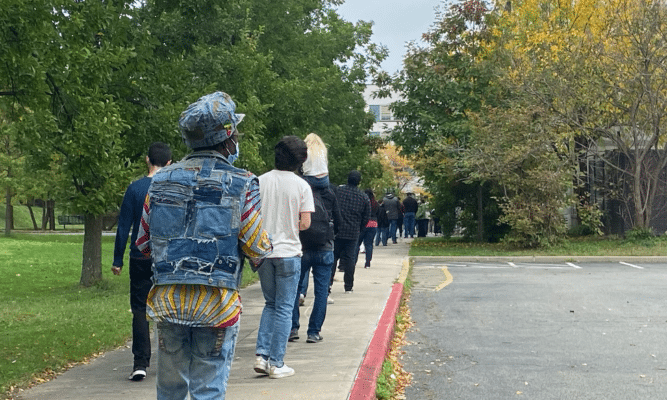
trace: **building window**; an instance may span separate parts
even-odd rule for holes
[[[375,116],[375,121],[378,122],[380,121],[380,106],[378,105],[371,105],[369,106],[370,112],[372,112]]]
[[[391,111],[389,107],[389,105],[382,105],[379,112],[380,114],[380,120],[385,121],[392,120],[393,116]]]

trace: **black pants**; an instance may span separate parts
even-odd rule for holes
[[[344,272],[344,287],[345,291],[349,291],[353,288],[355,268],[358,245],[357,238],[353,239],[340,239],[336,238],[334,244],[334,264],[332,269],[331,284],[332,285],[338,262],[340,262],[340,267]]]
[[[134,356],[134,368],[148,368],[150,365],[151,349],[149,325],[146,314],[146,303],[148,294],[152,286],[152,279],[151,260],[138,259],[130,258],[129,262],[130,266],[130,303],[133,315],[132,328],[133,335],[132,352]]]
[[[417,222],[418,233],[417,237],[425,237],[427,236],[428,226],[428,219],[418,219]]]

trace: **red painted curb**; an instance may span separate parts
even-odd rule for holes
[[[348,398],[350,400],[364,400],[375,399],[375,392],[377,383],[377,379],[381,371],[383,362],[388,351],[393,336],[396,314],[399,308],[403,290],[403,285],[400,283],[395,283],[393,287],[375,331],[358,372]]]

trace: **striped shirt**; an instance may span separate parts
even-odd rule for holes
[[[157,322],[163,321],[183,325],[195,327],[226,327],[234,325],[238,320],[242,309],[241,300],[237,290],[201,285],[179,284],[171,285],[154,285],[148,294],[147,305],[147,313],[150,319]],[[241,216],[241,228],[239,234],[240,247],[242,251],[249,259],[252,264],[257,265],[272,252],[272,246],[266,231],[262,226],[260,192],[257,180],[253,180],[247,193]],[[148,216],[150,215],[149,196],[147,195],[144,207],[139,234],[136,245],[145,255],[150,255],[150,228],[148,224]]]

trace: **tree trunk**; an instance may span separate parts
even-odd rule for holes
[[[33,210],[31,205],[29,204],[27,204],[27,209],[28,207],[29,212],[33,225],[33,230],[35,230],[35,231],[39,229],[37,225]]]
[[[12,198],[11,188],[7,186],[6,190],[6,194],[5,201],[6,205],[5,214],[5,235],[9,236],[13,227],[13,209],[11,204]]]
[[[645,209],[645,205],[642,187],[642,160],[639,159],[635,161],[633,179],[633,201],[635,218],[634,227],[643,229],[649,227],[646,219],[647,211]]]
[[[80,284],[85,287],[90,287],[102,280],[101,246],[102,228],[102,216],[96,216],[89,214],[85,214],[85,224],[83,248],[82,270]]]
[[[483,207],[483,187],[480,181],[478,188],[477,198],[478,202],[477,213],[477,241],[481,243],[484,239],[484,230]]]
[[[53,200],[48,200],[46,201],[46,205],[47,211],[46,216],[48,224],[48,229],[54,231],[56,226],[55,223],[55,201]]]

